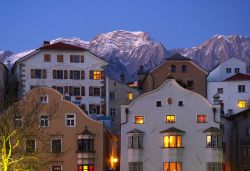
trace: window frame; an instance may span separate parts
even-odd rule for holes
[[[171,148],[183,148],[183,135],[179,134],[166,134],[168,135],[164,135],[163,138],[163,147],[161,148],[168,148],[166,149]],[[172,145],[171,145],[170,141],[171,137],[175,137],[175,142],[174,146]],[[176,145],[178,144],[178,137],[181,137],[181,142],[180,140],[181,144],[180,146]],[[168,142],[166,146],[165,140],[166,142],[165,137],[168,137],[169,141]]]
[[[177,161],[175,162],[170,161],[168,162],[163,162],[163,171],[165,171],[167,169],[167,171],[171,171],[170,168],[171,170],[170,166],[171,164],[175,164],[175,166],[174,170],[176,171],[182,171],[183,169],[183,168],[182,164],[183,166],[182,162]],[[180,170],[177,169],[177,164],[180,164],[181,167]],[[168,164],[168,169],[166,167],[165,169],[165,164]]]
[[[134,124],[140,125],[145,124],[145,116],[143,115],[135,115],[134,118]],[[137,118],[140,120],[139,118],[141,118],[142,116],[142,120],[143,122],[141,123],[137,122],[139,123],[136,122]]]
[[[134,94],[132,92],[128,92],[127,94],[127,98],[130,102],[131,101],[134,99]]]
[[[247,108],[248,105],[247,100],[238,100],[237,105],[237,106],[239,109],[243,109]]]
[[[238,93],[246,93],[246,85],[240,84],[242,85],[238,85]]]
[[[200,124],[204,123],[208,123],[208,119],[206,114],[197,114],[196,117],[196,123]],[[202,120],[200,122],[198,118],[198,117],[202,117]],[[205,121],[203,121],[204,118],[203,117],[205,117]]]
[[[36,143],[36,139],[34,138],[26,138],[25,141],[25,152],[29,154],[32,154],[36,152],[36,145],[37,147]],[[27,151],[27,141],[29,140],[34,140],[34,148],[32,152]]]
[[[172,124],[176,123],[176,115],[171,114],[167,114],[165,117],[165,123],[168,124]],[[168,122],[168,117],[170,117],[170,122]],[[174,117],[174,121],[172,121],[172,117]]]
[[[222,135],[214,134],[207,134],[206,137],[206,148],[222,148],[223,139]],[[208,141],[208,137],[211,137],[210,140],[211,138],[210,142],[211,140],[210,144]],[[221,142],[219,141],[220,139],[221,141]],[[216,138],[215,140],[213,139]],[[214,143],[216,144],[213,144]]]
[[[49,102],[49,96],[47,95],[40,95],[39,100],[40,103],[43,104],[48,104]],[[46,100],[43,99],[46,98]],[[41,98],[42,98],[42,99],[41,100]]]
[[[63,149],[62,151],[63,147],[63,142],[62,138],[58,138],[54,137],[56,138],[51,138],[51,153],[56,154],[62,153]],[[60,140],[61,143],[60,148],[60,152],[53,152],[53,140]]]
[[[60,167],[60,171],[62,171],[62,165],[52,165],[51,167],[51,171],[56,171],[58,170],[53,170],[53,167]]]
[[[76,114],[74,113],[66,113],[65,116],[65,127],[67,127],[71,128],[76,127]],[[70,115],[73,115],[74,117],[73,119],[69,118],[71,119],[68,118],[66,117]],[[74,122],[74,125],[71,125],[71,120],[75,121]],[[67,124],[68,119],[70,120],[70,125]]]
[[[49,116],[45,114],[41,114],[40,117],[40,128],[48,128],[49,126]],[[44,124],[45,122],[46,123],[47,121],[47,125],[47,126],[43,126],[46,125],[46,124]],[[47,120],[44,118],[41,117],[47,117]],[[42,122],[43,124],[42,126]]]
[[[183,73],[187,73],[187,65],[182,65],[181,68],[181,72]]]

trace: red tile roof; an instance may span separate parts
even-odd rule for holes
[[[86,51],[86,49],[76,46],[68,44],[61,42],[56,43],[47,45],[45,45],[39,48],[39,49],[54,50],[75,50]]]
[[[236,74],[224,80],[225,81],[237,81],[250,80],[250,75],[242,74],[243,73],[239,73],[237,74]]]

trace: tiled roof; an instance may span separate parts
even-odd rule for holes
[[[213,127],[211,127],[207,129],[202,132],[219,132],[220,134],[221,130],[219,128]]]
[[[192,60],[192,59],[185,57],[182,55],[177,53],[172,56],[165,59],[169,60]]]
[[[128,132],[127,133],[127,134],[132,133],[137,133],[144,134],[144,132],[140,130],[136,129],[134,129]]]
[[[161,133],[185,133],[185,131],[178,129],[174,127],[170,127],[172,128],[169,128],[160,132]]]
[[[250,75],[242,74],[243,73],[240,73],[236,74],[224,80],[225,81],[239,81],[246,80],[250,80]]]
[[[39,48],[39,49],[54,50],[76,50],[85,51],[86,49],[76,46],[68,44],[61,42],[56,43],[47,45],[45,45]]]

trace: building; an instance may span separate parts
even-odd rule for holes
[[[247,74],[247,67],[246,63],[236,58],[233,57],[226,60],[213,69],[209,74],[207,78],[207,81],[210,82],[219,82],[224,80],[238,73]]]
[[[226,171],[249,171],[250,169],[250,109],[246,109],[246,110],[240,112],[236,114],[228,116],[224,116],[222,119],[224,126],[225,133],[224,134],[225,146],[225,150],[224,151]]]
[[[45,171],[68,171],[72,170],[85,171],[102,171],[116,168],[117,157],[116,145],[117,139],[110,131],[106,130],[102,122],[94,120],[85,113],[75,104],[67,100],[57,91],[51,88],[42,87],[33,89],[31,91],[26,97],[28,101],[25,107],[29,107],[29,101],[34,101],[39,100],[41,105],[45,105],[39,111],[38,118],[39,116],[39,129],[43,129],[49,137],[50,144],[51,144],[49,152],[41,151],[45,156],[46,159],[50,159],[48,167]],[[40,151],[40,142],[34,137],[30,135],[26,142],[26,149],[33,151]],[[51,155],[60,156],[56,158],[51,158]],[[50,108],[56,105],[56,109],[52,109]],[[50,115],[50,111],[53,111],[53,115]],[[27,144],[28,141],[31,144]]]
[[[222,109],[222,114],[229,115],[233,115],[231,114],[237,113],[248,108],[249,107],[250,97],[250,76],[245,74],[239,73],[236,74],[222,81],[208,82],[207,85],[207,91],[208,99],[211,103],[213,100],[213,96],[217,95],[216,94],[220,96],[220,101]]]
[[[132,88],[125,84],[124,81],[123,77],[125,76],[121,75],[121,80],[119,81],[114,80],[108,77],[107,79],[108,95],[108,101],[109,101],[108,105],[109,111],[109,115],[112,121],[112,131],[117,134],[120,135],[120,131],[121,129],[120,125],[121,117],[121,112],[120,105],[126,105],[128,104],[135,98],[139,95],[139,91],[135,88]]]
[[[143,93],[146,92],[153,90],[159,87],[168,77],[170,75],[181,85],[185,88],[196,92],[200,94],[205,97],[206,97],[206,84],[207,74],[209,74],[205,70],[195,63],[194,63],[192,59],[188,58],[185,57],[179,54],[176,54],[168,58],[158,66],[146,74],[145,73],[141,67],[138,71],[138,76],[139,86]]]
[[[17,61],[14,66],[14,73],[18,84],[19,96],[21,97],[26,95],[26,93],[35,87],[40,86],[44,86],[51,87],[61,92],[64,96],[80,106],[86,113],[91,115],[100,114],[106,114],[106,106],[107,104],[105,96],[106,90],[106,83],[105,68],[107,63],[85,49],[60,42],[52,44],[49,42],[45,41],[43,46],[37,49],[33,52],[25,56]]]
[[[121,112],[121,171],[149,171],[153,170],[170,171],[211,171],[213,170],[222,171],[224,166],[223,164],[222,133],[220,129],[220,104],[213,105],[206,99],[197,93],[183,88],[173,79],[167,79],[162,85],[155,89],[139,96],[128,105],[121,105]]]
[[[7,82],[8,70],[6,66],[2,63],[0,63],[0,112],[4,109],[5,105],[6,95],[6,88]]]

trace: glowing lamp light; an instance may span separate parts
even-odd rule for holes
[[[113,162],[116,163],[118,162],[118,159],[117,158],[113,158]]]

